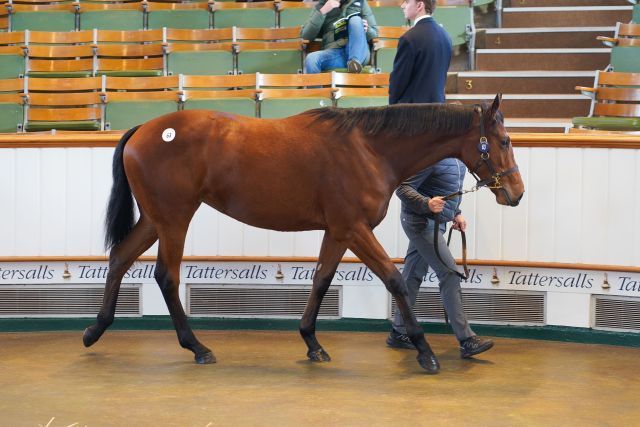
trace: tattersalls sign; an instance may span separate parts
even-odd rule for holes
[[[470,271],[469,278],[461,284],[465,288],[523,290],[619,295],[640,297],[640,274],[636,273],[540,268],[474,266]],[[315,273],[316,263],[304,262],[275,263],[271,262],[194,262],[184,261],[181,267],[181,282],[199,284],[310,284]],[[105,283],[108,272],[107,261],[97,262],[77,261],[79,262],[0,263],[0,285],[47,284]],[[334,275],[334,283],[346,286],[383,286],[380,281],[369,268],[360,263],[342,263]],[[134,264],[125,275],[123,283],[154,283],[155,263],[151,261],[142,261]],[[439,281],[431,269],[424,278],[424,286],[436,287]]]

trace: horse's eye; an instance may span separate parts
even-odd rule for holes
[[[508,136],[502,140],[501,143],[504,148],[508,147],[511,141],[509,136]]]

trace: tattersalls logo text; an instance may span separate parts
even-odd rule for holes
[[[370,282],[374,280],[374,275],[366,266],[361,266],[353,270],[349,270],[337,269],[333,280],[337,282]],[[292,266],[290,270],[291,271],[293,280],[305,280],[312,281],[316,271],[315,267],[310,268],[301,266]]]
[[[586,273],[581,273],[563,276],[549,275],[538,273],[526,273],[512,270],[508,272],[509,278],[509,284],[513,285],[517,285],[537,287],[574,288],[589,289],[593,288],[593,278],[588,276]]]
[[[631,276],[618,276],[619,286],[619,290],[622,291],[632,292],[636,292],[640,293],[640,281],[636,280],[632,280]]]
[[[189,265],[188,264],[184,266],[186,275],[186,279],[213,279],[220,280],[224,279],[233,280],[237,279],[248,280],[265,280],[267,277],[267,271],[262,265],[254,264],[252,266],[244,268],[230,268],[209,266]]]
[[[36,267],[26,268],[0,268],[0,279],[8,281],[13,280],[49,280],[53,279],[55,270],[54,270],[45,264]]]

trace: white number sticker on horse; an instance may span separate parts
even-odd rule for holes
[[[168,128],[163,131],[162,136],[163,141],[168,142],[170,142],[175,138],[176,134],[175,130],[172,128]]]

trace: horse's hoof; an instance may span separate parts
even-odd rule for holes
[[[84,330],[83,337],[83,343],[85,347],[89,347],[95,343],[100,338],[101,334],[97,334],[93,332],[92,327],[88,327]]]
[[[211,351],[204,353],[195,356],[195,359],[198,364],[209,364],[216,363],[216,359],[214,355]]]
[[[324,349],[320,348],[320,349],[314,351],[310,351],[306,354],[310,360],[314,362],[329,362],[331,359],[329,355]]]
[[[416,357],[421,367],[426,370],[428,374],[436,374],[440,371],[440,366],[438,361],[434,354],[429,355],[425,354],[424,355],[420,354]]]

